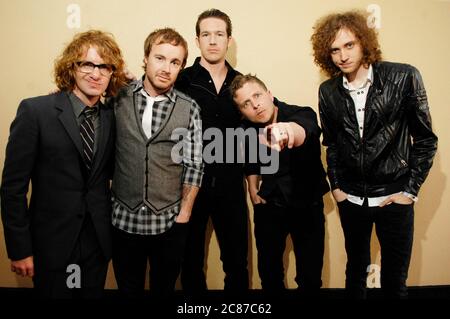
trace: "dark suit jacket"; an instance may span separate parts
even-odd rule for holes
[[[84,216],[89,212],[92,218],[100,245],[106,258],[111,257],[111,216],[110,183],[114,142],[114,119],[113,110],[101,105],[100,114],[100,124],[98,145],[91,174],[87,173],[82,156],[82,144],[78,126],[67,92],[60,93],[26,99],[20,103],[16,117],[12,123],[7,147],[1,187],[1,210],[8,257],[14,261],[33,255],[35,264],[47,268],[55,268],[64,267],[72,251],[83,223]],[[32,184],[30,204],[27,205],[27,195],[30,179]]]

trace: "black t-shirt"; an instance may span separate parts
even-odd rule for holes
[[[228,70],[226,77],[218,94],[214,83],[209,73],[204,67],[200,65],[200,57],[198,57],[192,66],[187,68],[181,72],[175,84],[175,88],[192,97],[200,107],[201,111],[202,127],[204,139],[203,143],[205,168],[204,185],[208,184],[208,181],[213,178],[220,183],[232,183],[238,180],[242,181],[243,175],[243,163],[238,163],[235,159],[231,160],[230,155],[238,152],[238,146],[236,142],[232,140],[234,136],[229,137],[230,133],[241,126],[241,115],[235,106],[230,93],[229,87],[234,77],[240,73],[235,70],[226,62]],[[216,160],[212,162],[206,158],[211,152]]]

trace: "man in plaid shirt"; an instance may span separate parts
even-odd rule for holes
[[[201,184],[203,174],[202,153],[202,132],[199,108],[194,100],[173,88],[174,82],[186,63],[188,52],[186,40],[173,29],[167,28],[154,31],[147,37],[144,47],[144,76],[123,89],[113,101],[116,118],[116,160],[113,181],[113,262],[114,270],[119,290],[126,298],[138,298],[143,296],[144,291],[147,262],[150,261],[150,289],[157,296],[170,296],[173,292],[180,268],[184,251],[187,228],[193,204]]]

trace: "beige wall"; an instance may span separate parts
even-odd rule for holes
[[[379,5],[381,17],[380,39],[385,59],[414,64],[422,73],[429,97],[435,132],[440,138],[438,151],[433,168],[420,194],[420,202],[416,205],[415,238],[408,285],[450,285],[450,195],[447,178],[450,173],[450,115],[449,80],[450,68],[448,57],[450,50],[450,0],[382,0],[376,1],[278,0],[227,0],[164,1],[146,0],[113,1],[109,0],[37,0],[0,1],[0,37],[2,44],[0,63],[1,76],[0,83],[0,163],[2,169],[9,127],[21,98],[46,94],[55,88],[52,82],[52,61],[75,32],[96,28],[112,32],[122,48],[129,67],[135,74],[140,74],[144,39],[156,27],[173,26],[188,40],[190,48],[189,66],[199,53],[194,41],[195,37],[194,27],[197,15],[205,9],[216,7],[228,13],[233,20],[235,43],[229,53],[229,60],[239,71],[257,73],[268,85],[276,97],[293,104],[310,105],[317,110],[317,88],[323,78],[312,61],[309,39],[314,21],[319,17],[331,11],[355,8],[365,9],[371,4]],[[325,263],[323,274],[324,287],[343,287],[346,256],[343,244],[343,238],[335,206],[328,193],[326,197],[326,213],[327,221]],[[223,288],[223,276],[216,239],[212,232],[207,266],[208,286],[213,289]],[[0,286],[7,287],[31,286],[31,280],[15,277],[10,271],[3,240],[0,240]],[[77,3],[81,10],[81,25],[79,29],[70,29],[67,25],[67,8],[70,3]],[[295,271],[292,244],[288,242],[288,251],[285,256],[288,287],[295,287]],[[256,265],[256,251],[252,236],[249,256],[253,288],[260,288]],[[379,264],[380,258],[378,242],[373,239],[373,262]],[[115,287],[114,277],[110,271],[107,288]]]

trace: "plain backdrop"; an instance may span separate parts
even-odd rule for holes
[[[46,94],[55,89],[52,73],[54,60],[75,33],[93,28],[112,32],[121,47],[129,69],[136,75],[142,75],[143,43],[147,35],[157,27],[173,27],[185,37],[189,45],[189,66],[200,53],[195,44],[195,22],[200,12],[213,7],[226,12],[232,18],[234,42],[229,51],[228,60],[241,73],[255,73],[265,82],[276,97],[291,104],[312,106],[317,112],[317,93],[319,84],[326,79],[313,62],[310,38],[314,21],[327,13],[352,9],[368,10],[378,21],[381,46],[385,60],[412,64],[421,71],[428,94],[434,129],[439,138],[439,147],[432,170],[419,195],[419,201],[416,206],[414,243],[408,285],[450,285],[450,193],[447,179],[450,172],[450,110],[449,84],[450,64],[448,60],[450,49],[450,0],[382,0],[378,1],[274,0],[196,0],[192,1],[172,0],[130,0],[126,1],[104,0],[45,0],[35,1],[20,0],[12,1],[0,0],[0,36],[1,42],[0,79],[0,169],[3,169],[4,153],[9,133],[9,126],[15,115],[18,105],[23,98]],[[326,245],[323,274],[324,287],[344,287],[346,257],[343,237],[335,204],[328,193],[325,198],[326,226]],[[209,289],[223,289],[223,275],[218,248],[214,233],[210,228],[206,269]],[[32,287],[31,280],[18,277],[11,272],[1,232],[0,237],[0,287]],[[288,239],[285,259],[287,287],[295,288],[295,260],[290,239]],[[252,288],[261,288],[256,266],[256,248],[252,234],[249,246],[249,263]],[[370,285],[376,285],[380,258],[379,246],[375,236],[372,242],[372,259],[374,272],[370,276]],[[116,285],[111,267],[105,287],[114,289]],[[250,222],[250,234],[254,231]]]

